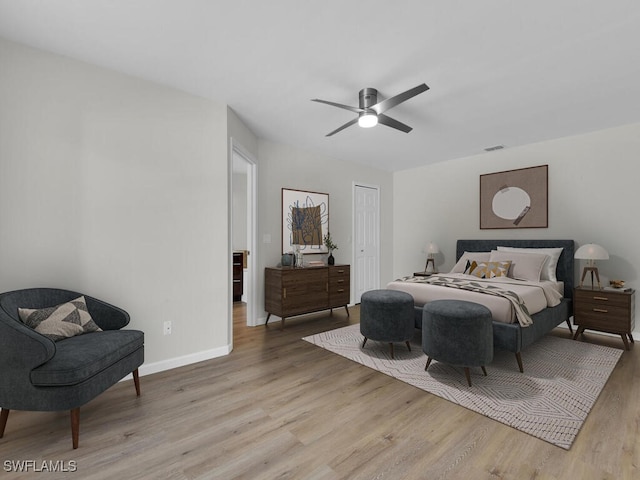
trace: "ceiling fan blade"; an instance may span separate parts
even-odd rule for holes
[[[328,137],[333,135],[352,125],[356,124],[358,122],[358,118],[354,118],[356,119],[351,120],[335,130],[331,132],[326,135]]]
[[[377,113],[380,114],[417,95],[429,89],[430,88],[424,83],[408,90],[393,97],[384,100],[370,107],[372,109]]]
[[[381,124],[397,129],[406,133],[408,133],[413,129],[409,126],[383,114],[378,114],[378,122]]]
[[[322,103],[348,110],[355,113],[360,113],[364,111],[363,109],[356,107],[354,107],[337,103],[319,99],[312,99],[311,101]]]

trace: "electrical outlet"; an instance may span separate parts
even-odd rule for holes
[[[170,335],[172,332],[172,322],[170,321],[165,321],[163,327],[163,331],[164,335]]]

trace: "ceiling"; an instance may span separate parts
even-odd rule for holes
[[[229,105],[257,136],[320,154],[392,171],[484,153],[485,148],[501,144],[507,148],[640,121],[640,2],[633,0],[540,0],[533,2],[502,0],[366,0],[0,0],[0,35],[5,38],[161,83]],[[415,129],[407,134],[381,125],[370,129],[351,127],[329,138],[324,135],[353,118],[352,112],[309,101],[316,98],[357,106],[359,89],[375,87],[381,98],[387,98],[424,82],[431,89],[385,113]]]

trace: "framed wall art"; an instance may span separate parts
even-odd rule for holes
[[[323,241],[325,235],[329,230],[329,194],[282,188],[282,254],[294,251],[294,245],[300,245],[301,253],[328,253]]]
[[[480,229],[544,228],[548,228],[548,165],[538,166],[480,175]]]

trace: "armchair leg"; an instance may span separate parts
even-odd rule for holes
[[[140,386],[139,377],[139,373],[137,367],[132,373],[133,375],[134,383],[136,391],[137,396],[139,397],[141,393]]]
[[[10,410],[5,408],[1,408],[0,413],[0,438],[2,438],[3,437],[8,417]]]
[[[79,442],[79,433],[80,411],[79,407],[71,410],[70,413],[71,422],[72,436],[73,449],[77,449]]]

